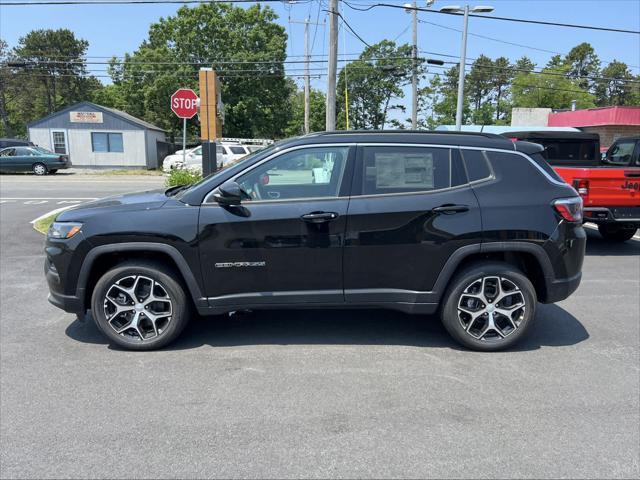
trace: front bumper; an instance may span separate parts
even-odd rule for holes
[[[76,290],[76,295],[64,294],[64,283],[52,259],[52,252],[63,252],[58,248],[52,247],[45,250],[47,254],[45,257],[44,268],[45,276],[49,290],[48,301],[55,306],[67,312],[77,314],[83,314],[86,310],[84,303],[84,290],[80,291]]]

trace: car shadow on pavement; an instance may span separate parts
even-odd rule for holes
[[[244,313],[230,316],[194,317],[179,338],[164,350],[178,350],[198,348],[204,345],[215,347],[227,347],[253,345],[396,345],[416,347],[440,347],[455,349],[462,349],[447,333],[436,316],[411,315],[385,310],[326,310],[274,310]],[[526,338],[510,351],[533,351],[544,346],[570,346],[586,340],[589,336],[583,325],[572,315],[557,305],[545,305],[539,304],[534,324]],[[108,344],[105,338],[99,331],[88,314],[85,322],[76,321],[68,326],[66,333],[70,338],[85,343]]]
[[[614,242],[606,240],[600,236],[599,232],[588,229],[585,229],[587,233],[587,241],[585,254],[588,256],[629,256],[640,255],[640,240],[634,238],[625,242]]]

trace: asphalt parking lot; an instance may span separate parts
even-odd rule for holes
[[[571,298],[556,305],[540,305],[531,335],[513,351],[485,354],[462,350],[455,345],[435,318],[380,311],[276,311],[194,320],[174,346],[158,352],[134,353],[110,348],[91,321],[83,323],[48,304],[43,268],[43,237],[31,228],[29,221],[68,202],[160,186],[163,178],[98,178],[76,175],[41,177],[2,175],[0,185],[0,477],[45,478],[282,477],[438,477],[559,477],[638,478],[640,471],[640,240],[608,245],[590,229],[582,286]]]

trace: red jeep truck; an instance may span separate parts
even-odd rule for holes
[[[632,238],[640,226],[640,137],[625,137],[617,139],[607,151],[604,158],[600,158],[599,135],[579,132],[548,132],[511,132],[503,134],[509,138],[539,143],[545,147],[544,156],[561,177],[578,191],[584,202],[584,221],[596,223],[600,233],[605,239],[615,241],[625,241]]]

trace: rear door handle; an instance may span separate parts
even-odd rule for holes
[[[306,222],[313,223],[322,223],[334,220],[334,219],[338,218],[338,214],[334,212],[312,212],[301,216],[301,219]]]
[[[436,207],[432,209],[432,212],[439,214],[441,213],[449,215],[457,213],[465,212],[469,211],[469,207],[465,205],[441,205],[443,206]]]

